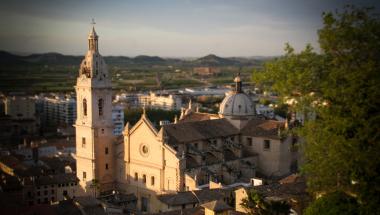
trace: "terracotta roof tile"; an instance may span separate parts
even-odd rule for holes
[[[204,204],[200,205],[205,208],[206,208],[215,212],[220,212],[230,210],[234,209],[233,208],[222,201],[220,200],[213,200],[215,201],[208,202]]]
[[[241,131],[243,135],[250,136],[262,137],[266,137],[274,139],[280,139],[280,137],[278,134],[278,129],[284,127],[285,123],[283,122],[272,120],[268,120],[256,118],[255,118],[251,120],[247,123],[247,124]]]
[[[213,120],[209,120],[193,122],[187,122],[175,124],[171,124],[163,126],[166,134],[169,139],[168,140],[169,144],[174,145],[180,143],[186,143],[196,141],[229,136],[239,134],[239,130],[230,123],[225,119],[217,119]]]
[[[184,122],[193,122],[197,121],[210,120],[211,118],[210,119],[210,114],[206,113],[193,112],[189,114],[184,116],[184,118],[180,119],[179,123]]]

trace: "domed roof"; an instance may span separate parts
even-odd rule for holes
[[[242,87],[242,82],[239,74],[235,77],[234,81],[236,86],[235,85],[235,90],[229,93],[224,99],[220,105],[219,114],[225,116],[253,116],[255,113],[254,105],[250,97],[243,92]]]
[[[244,93],[238,93],[232,92],[225,97],[220,106],[219,114],[226,116],[253,116],[254,114],[254,110],[253,103],[249,96]]]

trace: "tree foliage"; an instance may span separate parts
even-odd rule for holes
[[[248,194],[247,198],[243,199],[242,204],[241,202],[242,207],[246,209],[249,213],[249,214],[268,215],[285,214],[289,214],[291,208],[289,204],[285,201],[267,201],[265,200],[263,195],[259,193],[254,190],[251,190]]]
[[[359,214],[359,205],[356,199],[350,196],[349,196],[343,192],[333,192],[323,196],[315,201],[309,206],[305,212],[306,215],[321,215],[319,214],[329,215],[352,214]]]
[[[149,108],[150,109],[146,109],[146,112],[147,116],[153,124],[157,127],[159,126],[159,122],[162,120],[169,120],[171,123],[174,119],[176,115],[178,117],[180,116],[180,112],[176,110],[151,109]],[[143,112],[144,111],[140,108],[129,108],[124,110],[124,119],[125,123],[129,122],[131,124],[129,125],[134,125],[140,119]]]
[[[254,76],[256,82],[277,92],[284,98],[293,98],[293,111],[316,112],[317,118],[306,122],[299,132],[305,139],[304,151],[305,159],[303,170],[308,177],[308,187],[310,191],[317,193],[326,193],[340,190],[355,196],[360,204],[362,213],[367,214],[374,214],[380,202],[380,126],[380,20],[378,15],[374,13],[372,9],[348,6],[341,12],[323,14],[324,27],[318,31],[321,54],[315,53],[309,44],[301,53],[295,53],[291,45],[286,45],[286,55],[267,64],[264,70]]]

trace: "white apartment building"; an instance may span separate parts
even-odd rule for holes
[[[261,115],[272,119],[273,118],[275,117],[274,109],[272,107],[261,104],[256,104],[256,111],[257,115]]]
[[[35,101],[31,98],[24,96],[12,96],[10,97],[6,97],[4,101],[5,110],[5,114],[10,116],[14,119],[35,119]]]
[[[113,135],[118,136],[122,135],[122,132],[124,128],[124,107],[120,105],[114,105],[112,108],[112,120],[114,125],[113,134]]]
[[[180,110],[182,106],[182,101],[181,97],[176,95],[170,94],[160,94],[152,92],[148,93],[150,94],[138,94],[137,97],[137,102],[139,106],[143,106],[156,109],[173,110]]]
[[[52,124],[57,125],[66,125],[71,126],[75,123],[76,115],[76,101],[75,99],[70,97],[71,96],[56,96],[54,97],[44,97],[43,100],[43,113],[41,117],[43,124],[48,125]]]

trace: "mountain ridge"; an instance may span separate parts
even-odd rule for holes
[[[158,56],[140,55],[135,57],[119,56],[103,56],[107,64],[117,66],[140,65],[168,65],[181,63],[188,66],[247,66],[256,64],[263,60],[254,58],[232,57],[221,57],[214,54],[208,54],[208,55],[190,60],[186,60],[179,58],[163,58]],[[74,66],[78,66],[84,57],[83,55],[65,55],[60,53],[54,52],[24,55],[23,56],[2,50],[0,50],[0,64],[9,66],[16,65],[51,65]]]

